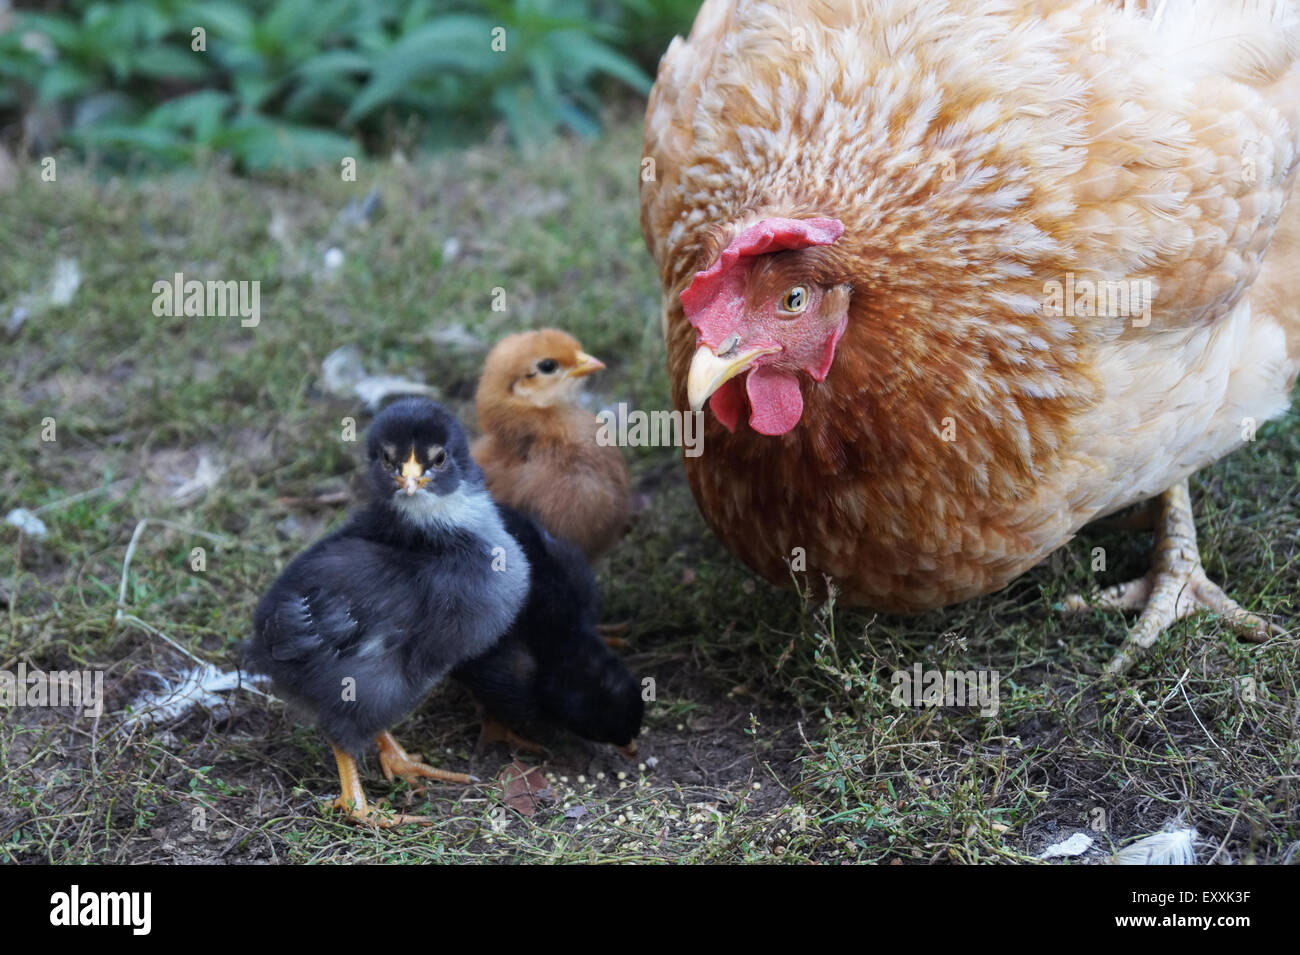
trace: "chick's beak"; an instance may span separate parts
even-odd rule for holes
[[[584,352],[580,351],[576,355],[576,364],[567,373],[568,377],[580,378],[605,368],[605,364],[593,356]]]
[[[687,394],[691,411],[699,412],[711,395],[727,381],[749,369],[758,358],[782,350],[775,346],[757,346],[746,349],[737,349],[734,344],[720,356],[708,345],[700,344],[689,367],[687,382]]]
[[[414,449],[413,448],[409,458],[403,463],[398,481],[400,487],[409,497],[431,480],[423,475],[423,470],[416,457]]]

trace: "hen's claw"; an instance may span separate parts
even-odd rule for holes
[[[1161,511],[1156,530],[1156,546],[1152,570],[1144,577],[1107,588],[1093,602],[1076,593],[1062,602],[1065,612],[1082,612],[1094,606],[1112,610],[1142,610],[1139,620],[1129,632],[1122,647],[1106,667],[1104,677],[1113,678],[1126,672],[1144,651],[1153,645],[1163,631],[1179,620],[1203,611],[1216,612],[1246,640],[1261,641],[1282,630],[1243,608],[1206,576],[1200,559],[1187,484],[1186,479],[1161,495]]]
[[[420,793],[424,788],[417,781],[421,779],[430,779],[448,783],[465,785],[478,782],[478,778],[468,775],[435,768],[422,762],[420,754],[408,754],[388,731],[384,731],[375,738],[379,749],[379,761],[386,780],[390,781],[395,777],[403,779]]]

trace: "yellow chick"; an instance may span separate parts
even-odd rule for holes
[[[488,355],[476,395],[477,413],[482,436],[473,443],[471,453],[485,473],[489,491],[498,502],[532,513],[550,533],[576,543],[591,560],[606,552],[624,532],[629,512],[628,473],[618,448],[597,444],[597,418],[576,401],[585,376],[606,367],[601,361],[583,351],[578,340],[560,330],[544,329],[510,335],[499,342]]]

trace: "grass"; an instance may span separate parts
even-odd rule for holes
[[[1300,838],[1297,602],[1300,584],[1300,423],[1294,415],[1263,427],[1255,443],[1198,476],[1192,488],[1207,571],[1233,594],[1291,630],[1263,646],[1240,643],[1210,616],[1180,624],[1118,685],[1097,680],[1123,634],[1124,620],[1099,614],[1064,619],[1050,609],[1064,594],[1142,574],[1150,535],[1093,527],[1002,593],[909,619],[814,604],[756,581],[703,527],[672,449],[626,449],[643,507],[629,536],[599,567],[609,620],[629,620],[627,664],[656,683],[639,765],[576,742],[547,762],[558,803],[522,817],[492,787],[432,790],[412,804],[440,818],[438,826],[377,833],[351,828],[317,808],[338,787],[326,745],[279,704],[244,689],[168,725],[128,730],[123,710],[135,697],[199,659],[229,668],[257,598],[288,559],[341,517],[353,480],[357,446],[341,439],[346,419],[369,420],[356,401],[322,389],[321,361],[337,347],[354,344],[368,370],[424,379],[467,421],[482,348],[507,331],[550,323],[570,330],[611,367],[592,383],[599,401],[668,407],[655,278],[636,224],[638,131],[627,124],[595,144],[562,143],[528,161],[494,147],[412,162],[362,163],[355,184],[328,169],[284,181],[247,182],[216,167],[149,178],[106,178],[61,159],[56,183],[25,183],[0,205],[0,330],[24,295],[47,287],[57,258],[75,259],[83,281],[69,306],[40,308],[0,348],[0,510],[35,509],[49,528],[41,540],[0,524],[0,668],[103,669],[109,700],[99,720],[58,708],[12,708],[0,728],[0,860],[83,862],[750,861],[1023,862],[1080,828],[1098,840],[1090,862],[1176,818],[1198,827],[1202,861],[1273,862],[1295,859]],[[511,759],[503,749],[479,751],[473,703],[448,685],[398,729],[398,737],[436,763],[493,778]],[[244,329],[236,318],[155,318],[152,283],[173,276],[261,280],[261,324]],[[895,707],[890,675],[919,661],[929,668],[998,670],[1001,707],[991,719],[971,709]],[[221,473],[212,489],[187,502],[173,493],[205,456]],[[369,795],[403,806],[407,792],[383,782],[373,761],[363,768]],[[124,591],[129,619],[114,621],[127,543],[145,518]],[[340,212],[375,190],[383,210],[364,227]],[[1106,573],[1088,570],[1095,546],[1108,552]],[[56,441],[41,441],[42,419],[54,418]],[[329,248],[343,252],[342,266],[325,268]],[[205,569],[193,570],[193,548],[204,547]]]

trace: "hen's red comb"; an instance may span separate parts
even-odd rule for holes
[[[845,231],[840,220],[829,218],[795,219],[781,218],[768,218],[748,227],[733,240],[708,269],[696,273],[691,283],[681,294],[681,302],[688,317],[705,307],[713,298],[721,286],[729,270],[743,257],[834,243]]]

